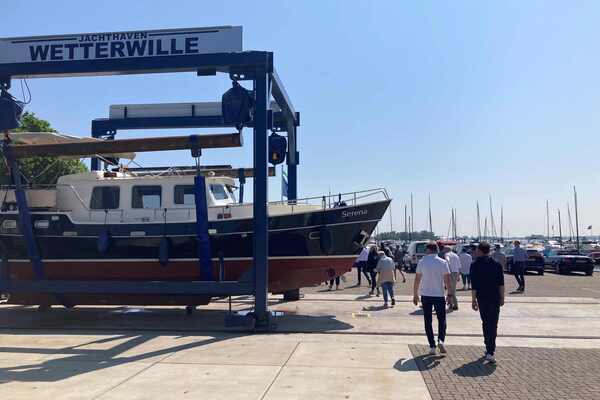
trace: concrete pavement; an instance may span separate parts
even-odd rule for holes
[[[276,297],[272,298],[271,309],[280,313],[275,319],[275,332],[267,334],[253,334],[222,328],[227,302],[217,302],[188,317],[180,308],[84,308],[72,310],[56,309],[47,314],[28,307],[0,306],[0,398],[27,399],[50,397],[54,400],[71,399],[326,399],[432,399],[450,398],[434,382],[456,385],[454,378],[477,391],[480,377],[458,376],[452,371],[482,371],[474,355],[482,352],[481,326],[478,315],[463,302],[459,311],[449,314],[448,333],[449,356],[424,370],[421,350],[426,341],[422,331],[422,317],[407,297],[400,297],[396,308],[381,310],[381,298],[359,298],[355,295],[309,294],[300,302],[280,303]],[[600,348],[600,300],[592,298],[519,298],[510,298],[502,312],[498,344],[499,366],[485,378],[507,383],[502,365],[510,363],[511,373],[519,374],[518,354],[530,349],[531,355],[543,354],[551,359],[550,350],[562,351],[560,358],[574,362]],[[233,302],[233,310],[247,310],[251,305],[250,299],[240,298]],[[599,385],[592,383],[585,388],[591,394]],[[469,399],[469,392],[463,392],[462,399]]]

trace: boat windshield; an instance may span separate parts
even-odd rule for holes
[[[217,184],[210,184],[210,190],[215,200],[227,200],[230,198],[229,197],[226,190],[223,185]]]

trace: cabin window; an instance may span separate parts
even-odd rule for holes
[[[229,199],[228,195],[223,185],[217,184],[210,184],[210,190],[215,200],[225,200]]]
[[[162,201],[162,190],[161,186],[134,186],[132,190],[132,208],[137,209],[154,209],[161,208]]]
[[[174,188],[174,203],[178,205],[195,205],[195,187],[192,185],[176,185]]]
[[[96,187],[93,189],[90,204],[90,209],[96,210],[117,209],[119,208],[120,196],[120,187],[110,186],[111,187],[105,186],[107,187]]]

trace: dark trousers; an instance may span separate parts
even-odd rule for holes
[[[375,290],[377,285],[376,283],[377,273],[374,268],[373,269],[369,269],[368,273],[369,273],[370,278],[371,290],[373,291]],[[379,290],[378,288],[377,290]]]
[[[338,287],[340,283],[340,277],[338,276],[336,277],[335,278],[335,279],[332,278],[329,283],[330,287],[332,287],[334,283],[334,279],[335,280],[335,284],[337,288]]]
[[[524,278],[525,263],[523,262],[514,262],[513,265],[512,269],[516,280],[520,288],[524,288],[525,286],[525,276]]]
[[[439,297],[421,296],[421,300],[423,308],[424,321],[425,325],[425,330],[430,347],[435,347],[435,339],[432,324],[432,309],[435,309],[438,322],[438,340],[443,342],[445,340],[446,330],[446,320],[445,297]]]
[[[482,322],[484,341],[486,348],[486,352],[491,355],[494,355],[496,347],[497,328],[500,310],[500,305],[498,301],[494,301],[478,299],[478,303],[480,315]]]
[[[370,285],[370,280],[369,276],[366,271],[366,262],[362,261],[358,261],[356,265],[357,271],[357,284],[360,285],[361,283],[361,275],[364,275]]]

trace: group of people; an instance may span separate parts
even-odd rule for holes
[[[502,265],[490,256],[491,248],[489,244],[485,242],[479,243],[475,250],[475,259],[468,266],[468,270],[464,268],[463,259],[466,264],[470,257],[466,251],[461,252],[461,256],[456,255],[449,247],[439,250],[437,243],[431,242],[426,245],[426,255],[418,261],[413,289],[413,304],[422,304],[426,336],[429,343],[431,355],[436,355],[438,349],[441,354],[446,354],[447,350],[444,343],[447,329],[446,312],[446,303],[450,310],[457,310],[456,285],[462,273],[464,287],[470,285],[472,296],[472,310],[479,311],[482,322],[484,340],[486,348],[485,361],[491,363],[496,363],[494,355],[500,309],[504,304],[504,275]],[[438,341],[436,345],[432,324],[432,310],[435,310],[438,322]]]
[[[482,242],[471,253],[466,246],[457,255],[450,246],[438,246],[437,242],[431,242],[426,245],[426,255],[418,261],[413,289],[413,303],[422,307],[423,311],[425,331],[430,348],[430,354],[446,354],[447,350],[444,343],[447,329],[446,313],[458,310],[457,285],[462,280],[462,290],[471,290],[471,308],[480,314],[486,350],[485,362],[496,363],[495,356],[497,329],[501,309],[505,300],[504,276],[507,260],[499,244],[492,253],[490,243]],[[364,276],[370,288],[369,296],[383,291],[384,308],[388,308],[388,298],[395,306],[394,285],[398,271],[407,282],[403,271],[405,253],[398,245],[392,252],[384,246],[373,245],[363,248],[355,264],[358,272],[358,287]],[[527,254],[518,241],[514,241],[513,268],[518,284],[517,291],[523,292],[525,288],[524,273]],[[434,309],[438,320],[438,340],[436,344],[432,323]]]
[[[401,275],[404,283],[406,278],[402,269],[402,254],[399,245],[393,252],[382,244],[379,248],[376,244],[369,247],[364,247],[356,261],[357,275],[357,286],[361,285],[363,276],[365,277],[370,288],[369,295],[375,295],[380,296],[380,288],[383,293],[384,307],[388,307],[388,296],[391,301],[391,306],[395,306],[394,291],[394,282],[395,284],[398,271]]]

